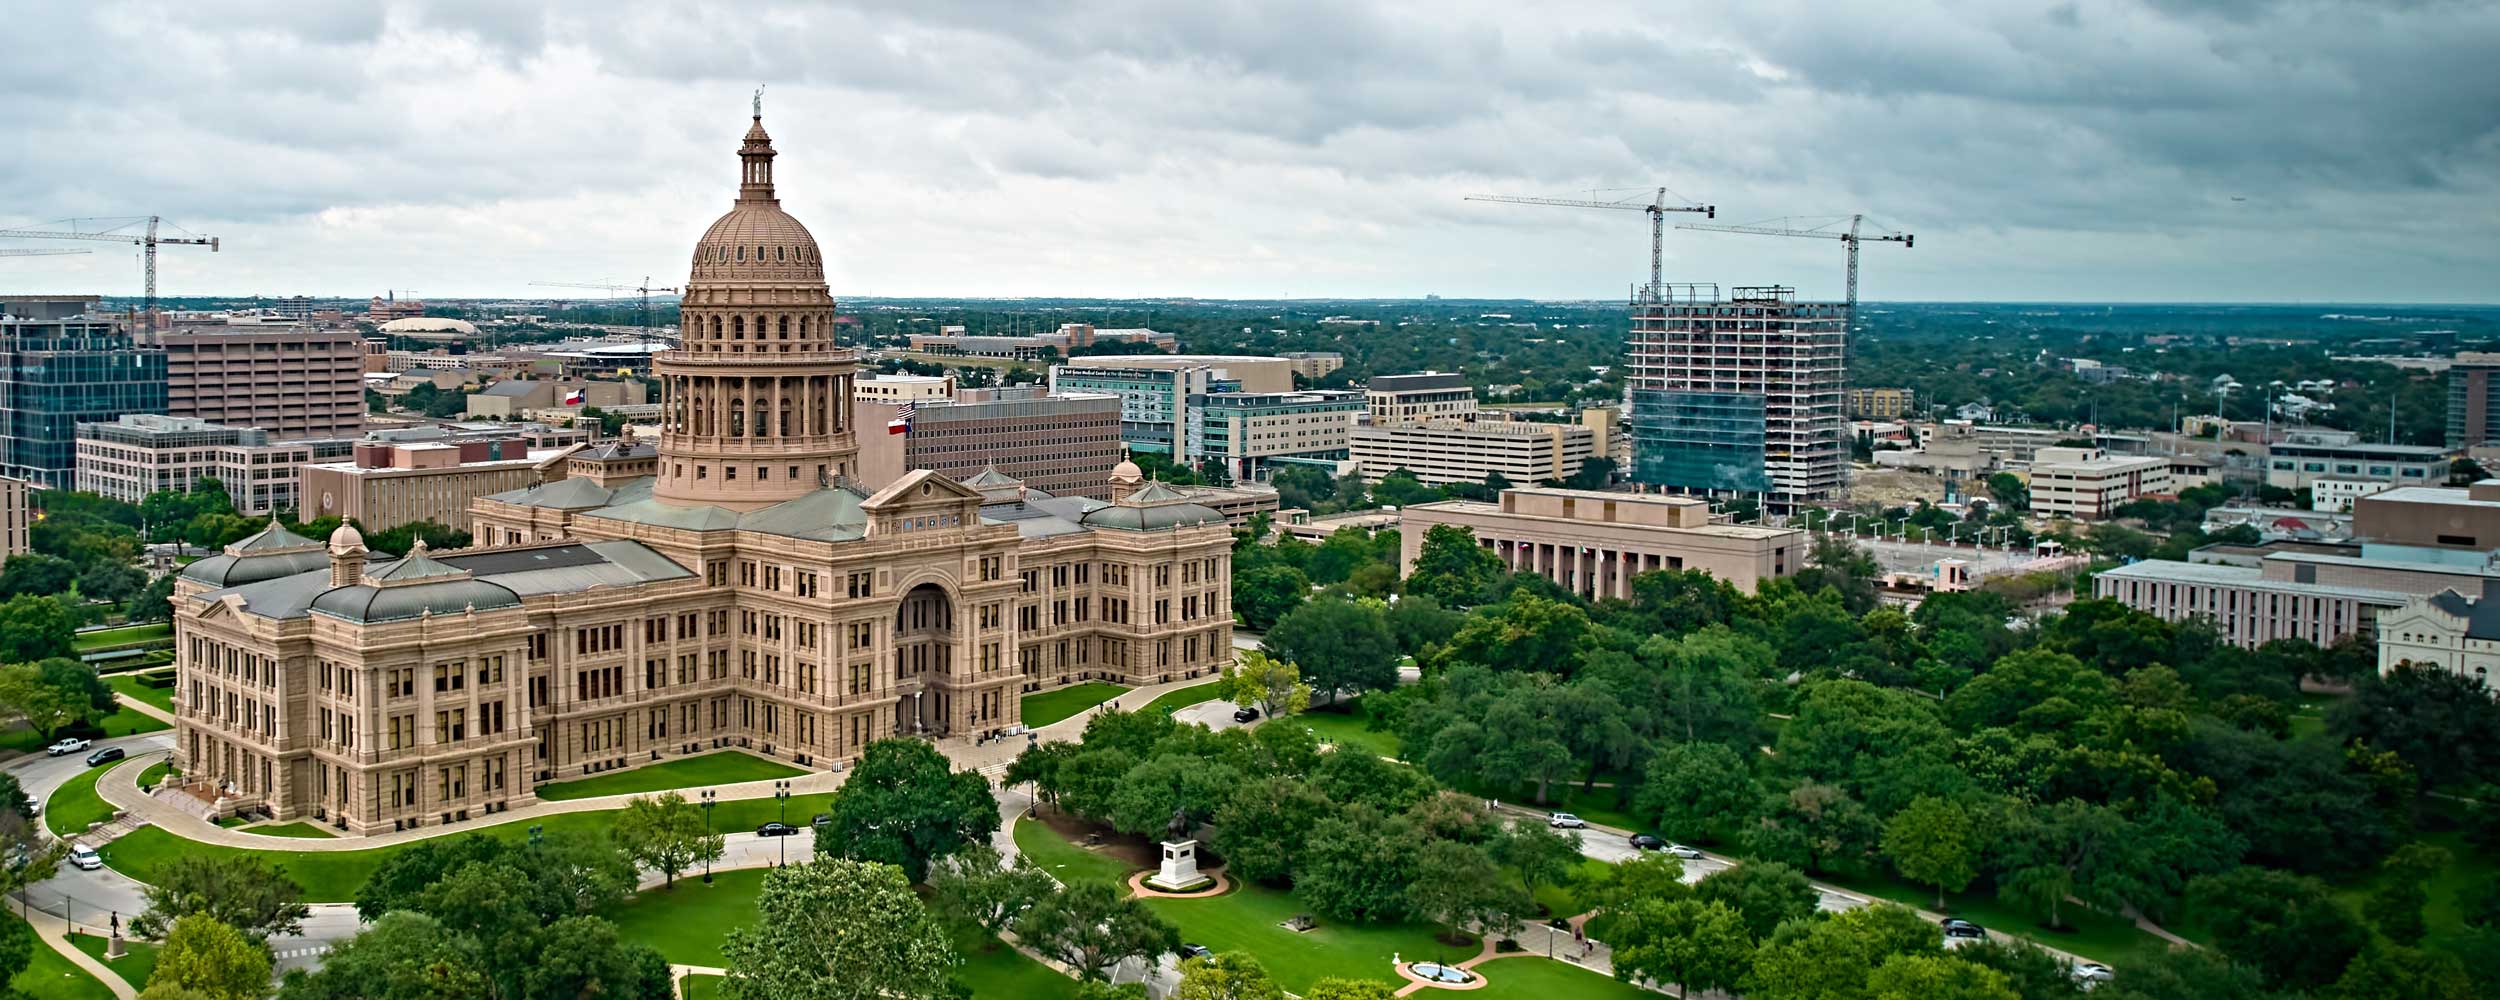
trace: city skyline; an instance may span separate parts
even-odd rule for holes
[[[2491,302],[2500,79],[2480,58],[2500,36],[2500,11],[2444,2],[2384,11],[2357,4],[2151,4],[1806,11],[1778,5],[1661,18],[1633,7],[1587,8],[1561,21],[1464,6],[1429,18],[1396,5],[1222,6],[1126,12],[1084,5],[765,5],[718,11],[565,5],[524,12],[421,4],[348,5],[308,13],[111,3],[28,16],[36,32],[89,39],[0,67],[17,100],[0,117],[40,155],[0,177],[12,223],[145,212],[226,240],[221,254],[167,250],[161,294],[367,295],[412,287],[420,298],[542,295],[529,281],[681,280],[684,248],[714,205],[719,116],[740,111],[758,82],[782,146],[806,165],[781,178],[790,209],[816,221],[836,294],[882,297],[1618,298],[1646,276],[1641,216],[1465,202],[1471,192],[1571,197],[1590,188],[1668,186],[1733,222],[1857,212],[1922,237],[1916,249],[1870,248],[1862,292],[1869,301]],[[1667,280],[1795,285],[1806,298],[1838,297],[1841,252],[1831,243],[1676,231],[1667,238]],[[12,260],[3,275],[15,287],[136,294],[132,255],[101,245],[91,256]],[[130,46],[159,53],[127,74],[82,71],[82,53]]]

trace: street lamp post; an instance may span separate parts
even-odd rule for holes
[[[786,780],[776,781],[774,795],[777,801],[781,825],[786,828],[786,807],[790,792],[790,782]],[[786,867],[788,834],[785,832],[776,839],[781,841],[779,866]]]
[[[716,790],[707,789],[701,792],[701,804],[706,822],[706,837],[707,843],[712,834],[712,811],[716,804]],[[712,862],[712,852],[707,851],[705,858],[706,866],[702,881],[708,885],[713,883]]]

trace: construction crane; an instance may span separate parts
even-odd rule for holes
[[[9,249],[0,249],[0,257],[50,256],[87,254],[93,251],[82,249],[32,249],[13,248]]]
[[[1663,293],[1663,237],[1665,212],[1702,213],[1707,218],[1715,218],[1715,206],[1692,204],[1672,204],[1667,200],[1671,191],[1660,186],[1643,202],[1627,198],[1611,201],[1492,195],[1467,195],[1464,200],[1564,207],[1640,211],[1648,214],[1652,225],[1650,282],[1645,293],[1654,299]],[[1606,189],[1590,193],[1601,194],[1610,191],[1649,191],[1649,189]]]
[[[160,236],[161,217],[151,215],[142,217],[96,218],[74,218],[46,224],[64,229],[0,229],[0,238],[84,240],[127,243],[142,247],[144,266],[144,311],[151,319],[156,311],[157,291],[157,250],[160,245],[206,245],[214,252],[220,251],[220,238],[195,235],[185,236]]]
[[[546,281],[532,282],[532,286],[596,289],[618,293],[633,292],[639,296],[638,319],[643,343],[647,351],[652,342],[649,295],[654,292],[675,293],[680,290],[673,287],[650,287],[647,275],[639,285],[625,285],[610,283],[551,282]]]
[[[1802,224],[1818,221],[1813,219],[1782,218],[1740,225],[1683,224],[1676,228],[1687,230],[1833,239],[1842,241],[1847,248],[1845,330],[1855,332],[1854,313],[1858,298],[1859,249],[1862,242],[1898,242],[1906,248],[1914,246],[1914,234],[1893,232],[1867,233],[1862,231],[1864,218],[1862,214],[1846,216],[1847,227],[1844,231],[1832,228],[1844,220],[1836,218],[1822,221],[1812,226]]]

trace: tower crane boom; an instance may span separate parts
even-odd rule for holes
[[[0,249],[0,257],[52,256],[67,255],[81,255],[93,252],[85,249],[46,249],[12,248],[10,249]]]
[[[1650,281],[1645,293],[1653,299],[1663,293],[1663,237],[1665,212],[1702,213],[1707,218],[1715,218],[1715,206],[1678,204],[1668,202],[1669,189],[1658,187],[1646,203],[1629,199],[1612,201],[1496,195],[1467,195],[1463,200],[1561,207],[1647,212],[1651,223],[1651,256]]]
[[[183,237],[160,236],[161,216],[98,218],[74,218],[46,224],[65,228],[32,228],[0,230],[0,238],[81,240],[125,243],[142,247],[144,266],[144,311],[151,319],[156,310],[157,248],[161,245],[206,245],[215,253],[222,247],[220,238],[196,235]]]
[[[1855,332],[1854,313],[1858,298],[1859,249],[1863,242],[1897,242],[1908,248],[1914,246],[1914,234],[1891,232],[1869,233],[1863,231],[1864,215],[1853,214],[1846,217],[1847,229],[1834,229],[1840,220],[1828,220],[1813,226],[1802,226],[1787,218],[1740,225],[1708,224],[1680,224],[1677,229],[1841,240],[1846,245],[1846,303],[1844,316],[1845,328]]]
[[[649,295],[654,292],[675,293],[680,290],[673,287],[657,287],[649,285],[649,277],[645,276],[639,285],[626,285],[610,283],[591,283],[546,281],[532,282],[532,286],[596,289],[619,293],[631,292],[639,295],[638,318],[642,340],[646,350],[652,342]]]

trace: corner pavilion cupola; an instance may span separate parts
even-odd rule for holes
[[[849,410],[858,356],[834,342],[835,303],[825,285],[821,252],[807,228],[780,207],[771,173],[776,152],[761,121],[760,103],[739,149],[740,175],[736,200],[697,242],[681,306],[681,345],[657,356],[656,368],[663,385],[663,410],[654,498],[667,504],[751,510],[795,499],[857,472],[857,445]]]

